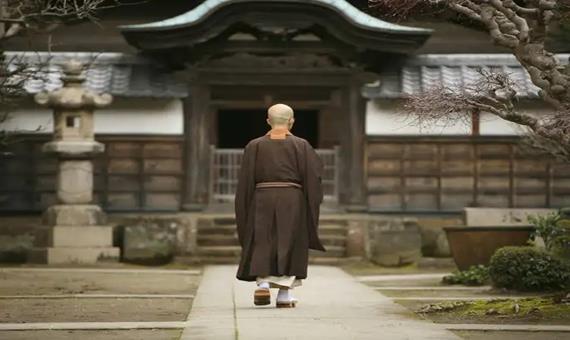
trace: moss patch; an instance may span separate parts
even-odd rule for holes
[[[437,322],[449,322],[453,323],[457,322],[480,323],[534,323],[561,324],[566,325],[570,324],[570,302],[560,296],[551,296],[547,297],[516,299],[500,299],[488,301],[471,301],[459,303],[444,303],[428,305],[421,307],[417,312]]]

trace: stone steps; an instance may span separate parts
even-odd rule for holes
[[[181,261],[194,263],[210,263],[214,264],[229,263],[238,263],[241,252],[238,240],[236,226],[234,218],[216,218],[204,219],[202,223],[198,223],[197,242],[197,255],[183,258]],[[346,227],[334,221],[322,220],[319,231],[323,244],[328,252],[310,252],[310,263],[335,264],[346,255]]]
[[[189,265],[206,264],[238,264],[240,259],[239,257],[223,256],[178,256],[175,258],[175,262]],[[309,263],[313,265],[340,265],[348,261],[344,258],[336,257],[331,257],[309,256]]]
[[[200,227],[198,231],[199,235],[237,235],[237,228],[234,221],[234,224],[218,225],[209,226],[205,227]],[[330,224],[324,224],[319,226],[319,235],[323,236],[328,235],[346,236],[346,227],[342,225]]]
[[[198,255],[202,256],[213,257],[239,257],[241,253],[241,246],[198,246]],[[344,257],[346,250],[344,246],[324,246],[328,250],[325,252],[310,251],[310,255],[317,257]]]
[[[197,241],[198,247],[205,246],[239,246],[237,235],[213,234],[206,235],[198,235]],[[337,235],[322,235],[321,240],[325,246],[345,246],[346,241],[346,237]]]
[[[206,246],[239,246],[238,239],[236,235],[227,235],[212,234],[208,235],[198,235],[197,239],[197,243],[199,247]]]

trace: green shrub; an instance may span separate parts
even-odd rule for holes
[[[541,237],[544,241],[546,250],[559,254],[568,251],[570,248],[570,220],[563,219],[560,213],[551,213],[553,214],[530,216],[528,217],[528,221],[536,228],[532,236],[533,240],[537,236]]]
[[[489,281],[489,270],[487,266],[481,265],[475,265],[477,266],[472,266],[468,269],[463,271],[455,271],[450,275],[443,277],[442,282],[446,284],[462,284],[472,286],[478,286],[483,285]]]
[[[550,254],[546,251],[531,247],[505,247],[497,250],[490,260],[489,274],[495,287],[529,291],[557,290],[566,288],[570,286],[570,267],[559,259]]]

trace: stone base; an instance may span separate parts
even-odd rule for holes
[[[110,261],[114,262],[119,260],[120,250],[118,247],[84,247],[80,248],[72,247],[59,247],[57,248],[33,248],[28,255],[29,262],[43,264],[92,264],[104,261]]]
[[[373,221],[370,226],[370,235],[371,261],[384,266],[399,266],[417,262],[421,257],[421,251],[422,243],[420,231],[416,221],[403,219],[394,219],[383,221]]]
[[[37,247],[68,247],[72,248],[91,247],[111,247],[113,244],[113,226],[55,226],[53,227],[41,227],[36,230],[34,244]]]
[[[170,261],[174,256],[176,248],[177,236],[177,232],[181,227],[179,221],[172,219],[162,218],[164,219],[141,219],[132,221],[132,225],[125,225],[124,230],[122,247],[123,249],[123,261],[130,262],[153,264],[166,263]]]
[[[106,216],[99,206],[95,205],[56,205],[48,208],[43,215],[43,224],[49,226],[87,226],[106,225]]]

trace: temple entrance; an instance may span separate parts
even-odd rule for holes
[[[228,149],[243,148],[251,140],[263,135],[270,129],[266,121],[267,113],[266,109],[239,109],[235,110],[229,109],[223,109],[218,111],[217,124],[217,148],[222,149]],[[295,123],[292,130],[293,134],[305,139],[315,148],[319,148],[319,115],[318,110],[295,110]]]
[[[227,203],[233,201],[237,185],[237,179],[243,153],[243,149],[248,142],[267,133],[269,127],[266,122],[267,113],[266,109],[223,109],[217,111],[215,126],[215,143],[212,143],[210,153],[211,164],[210,185],[210,203]],[[323,162],[325,170],[323,181],[323,188],[326,202],[335,204],[338,200],[338,174],[339,148],[322,145],[323,137],[319,133],[326,113],[318,109],[295,109],[295,123],[291,133],[307,140],[316,150]]]

